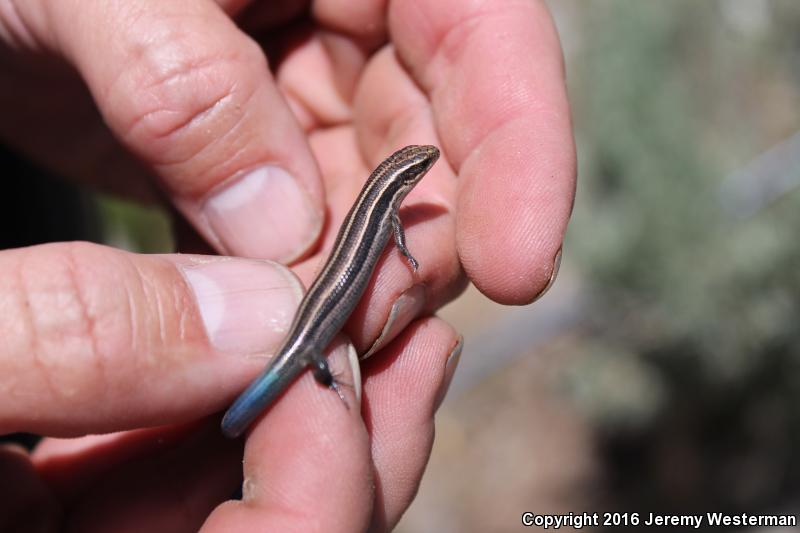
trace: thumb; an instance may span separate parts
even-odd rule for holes
[[[159,176],[163,190],[197,230],[222,253],[289,262],[305,254],[318,238],[323,222],[323,191],[318,170],[305,136],[268,69],[266,58],[258,45],[238,28],[221,7],[211,0],[140,0],[124,2],[87,2],[79,0],[61,0],[54,2],[18,2],[19,15],[37,42],[70,60],[85,81],[103,117],[115,136]]]
[[[222,409],[264,364],[263,352],[274,348],[282,338],[303,291],[291,272],[276,263],[219,257],[172,255],[138,255],[88,243],[60,243],[0,252],[0,337],[5,341],[0,349],[0,433],[24,431],[56,436],[71,436],[165,424],[200,417]]]

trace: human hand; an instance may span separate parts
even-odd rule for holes
[[[119,432],[71,439],[47,438],[30,454],[0,446],[0,529],[4,531],[69,529],[78,531],[195,530],[207,519],[206,530],[269,528],[313,530],[327,517],[326,529],[360,530],[370,523],[393,524],[411,500],[432,440],[432,417],[459,354],[452,328],[432,317],[415,322],[365,366],[363,420],[359,409],[343,409],[338,397],[319,387],[309,374],[304,375],[250,432],[245,449],[244,499],[215,507],[231,496],[241,480],[241,441],[229,441],[220,436],[218,415],[187,423],[220,410],[265,362],[255,352],[274,349],[301,294],[300,286],[287,270],[273,263],[197,256],[143,256],[81,243],[50,245],[2,252],[0,262],[5,348],[0,355],[0,385],[5,393],[0,409],[0,433],[23,430],[58,437]],[[355,382],[341,349],[333,352],[330,363],[343,384]],[[200,315],[216,316],[211,329]]]
[[[66,55],[90,88],[113,134],[142,160],[158,185],[200,232],[222,252],[288,261],[325,249],[368,168],[401,144],[432,143],[443,148],[449,168],[443,159],[404,204],[409,246],[423,267],[414,279],[395,252],[389,253],[347,331],[362,352],[384,331],[386,342],[416,316],[435,310],[463,287],[459,258],[469,277],[485,294],[505,304],[530,302],[549,283],[574,195],[574,157],[558,42],[544,8],[538,3],[487,2],[479,7],[447,2],[393,4],[388,14],[379,4],[313,3],[314,21],[305,37],[275,62],[276,76],[270,79],[259,52],[213,5],[156,3],[84,5],[69,11],[72,3],[30,3],[17,6],[33,42]],[[38,110],[19,106],[15,129],[2,131],[16,146],[67,173],[116,190],[147,196],[142,168],[78,105],[59,108],[57,98],[41,99],[56,110],[90,118],[64,121],[87,132],[67,146],[54,128],[52,143],[35,128]],[[382,472],[400,473],[403,491],[390,483],[379,484],[375,524],[393,525],[413,496],[432,438],[432,402],[420,404],[415,417],[391,419],[393,427],[404,426],[405,449],[413,449],[416,467],[389,465],[381,471],[375,458],[381,440],[370,426],[370,448],[357,447],[358,433],[337,443],[359,457],[380,479]],[[117,424],[83,431],[135,428],[190,419],[222,407],[257,371],[251,363],[216,376],[223,381],[204,400],[169,418],[116,420]],[[292,32],[260,5],[246,14],[269,49],[281,49]],[[453,348],[454,334],[446,327],[439,331],[438,349],[427,352],[439,381],[430,391],[446,385],[444,361]],[[374,396],[388,399],[378,405],[398,413],[387,397],[369,387],[390,370],[370,361],[366,369],[365,400],[372,406]],[[231,352],[208,332],[211,345],[185,356],[184,363],[201,364],[203,351]],[[278,406],[252,431],[248,451],[265,425],[275,433]],[[322,252],[296,266],[306,282],[320,263]],[[406,368],[406,378],[392,383],[415,383],[422,388],[420,366]],[[267,463],[245,462],[248,480],[265,471]],[[245,509],[274,509],[268,499],[253,498]],[[318,242],[325,204],[330,205],[331,222]],[[319,517],[310,500],[297,500],[296,506]],[[229,15],[243,6],[243,2],[219,2]],[[217,509],[209,524],[230,513],[231,505]],[[337,491],[328,481],[319,497],[330,498]],[[297,408],[307,420],[314,400]],[[394,49],[380,46],[388,28]],[[321,427],[336,432],[331,418]],[[197,312],[209,330],[209,317]],[[286,460],[286,450],[272,458]],[[348,500],[370,509],[358,498]]]

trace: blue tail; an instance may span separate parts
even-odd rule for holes
[[[279,364],[279,358],[275,358],[264,371],[235,401],[224,415],[221,424],[222,433],[229,438],[237,438],[248,428],[255,418],[278,397],[303,369],[305,365],[295,363],[289,364]]]

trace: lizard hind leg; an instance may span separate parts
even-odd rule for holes
[[[334,390],[347,408],[349,409],[349,405],[340,387],[339,383],[330,369],[327,360],[323,357],[318,357],[313,360],[311,365],[313,374],[317,382],[324,386]]]

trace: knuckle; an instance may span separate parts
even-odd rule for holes
[[[54,399],[72,403],[88,397],[102,397],[109,384],[107,371],[113,355],[121,349],[121,341],[130,339],[130,321],[122,318],[115,293],[100,288],[109,286],[97,279],[100,247],[87,243],[70,243],[48,247],[34,259],[31,270],[24,274],[23,288],[28,306],[29,335],[34,368],[38,371],[38,378],[44,389],[49,389]],[[87,384],[95,394],[85,395]]]
[[[221,48],[216,41],[175,29],[162,31],[159,37],[142,44],[114,89],[120,94],[109,98],[110,102],[119,101],[122,115],[118,125],[123,141],[157,167],[173,167],[183,165],[210,152],[212,160],[214,148],[224,142],[227,134],[235,130],[246,116],[248,102],[256,91],[259,77],[251,75],[255,71],[266,70],[266,59],[257,44],[245,37],[235,46]],[[191,187],[193,180],[187,180],[187,186]]]

